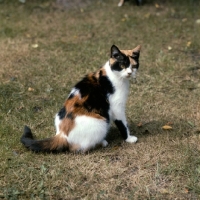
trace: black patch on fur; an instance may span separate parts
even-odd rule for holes
[[[73,93],[69,95],[68,99],[72,99],[74,97],[74,93]]]
[[[128,68],[130,65],[130,61],[128,56],[127,56],[123,53],[114,45],[111,48],[111,58],[114,58],[116,61],[111,67],[112,70],[119,71],[123,70],[124,68]]]
[[[24,146],[31,149],[32,151],[37,152],[41,151],[41,145],[38,144],[33,138],[33,136],[31,130],[28,126],[25,126],[24,128],[24,132],[20,140],[22,144],[26,145]]]
[[[111,67],[111,69],[117,71],[121,71],[125,68],[128,68],[130,65],[130,61],[128,57],[124,55],[125,57],[124,56],[123,60],[116,60],[116,61]]]
[[[85,101],[83,105],[88,112],[94,112],[100,115],[105,118],[106,118],[107,122],[109,122],[109,116],[108,112],[110,107],[108,100],[108,97],[109,95],[114,93],[114,89],[112,84],[108,78],[107,76],[102,75],[102,72],[100,72],[98,80],[93,74],[92,80],[91,82],[91,77],[87,76],[75,85],[75,89],[76,88],[80,91],[81,97],[89,96],[88,97],[86,101]],[[75,104],[76,108],[77,107],[81,105]]]
[[[51,153],[57,153],[64,152],[68,149],[67,147],[63,147],[52,150],[48,149],[45,149],[43,144],[45,143],[49,143],[51,142],[53,138],[47,138],[43,140],[34,140],[31,130],[28,126],[25,126],[24,128],[24,132],[20,140],[22,144],[24,144],[25,147],[31,150],[36,153],[42,152]]]
[[[122,136],[124,140],[126,140],[128,136],[127,132],[127,128],[123,123],[121,120],[116,120],[114,121]]]
[[[134,66],[133,67],[138,69],[139,67],[139,58],[140,52],[133,52],[133,56],[131,56],[132,60],[133,58],[137,64]]]
[[[137,6],[143,5],[142,4],[142,0],[136,0],[136,2]]]
[[[66,117],[72,120],[74,119],[74,117],[72,113],[70,112],[71,113],[67,113]]]
[[[97,82],[97,79],[93,74],[92,78],[94,82]]]
[[[59,118],[61,121],[64,117],[65,119],[66,113],[66,108],[64,106],[58,113]]]

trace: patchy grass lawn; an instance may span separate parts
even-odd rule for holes
[[[148,1],[141,7],[135,6],[134,2],[127,1],[122,8],[117,7],[118,0],[105,0],[90,2],[85,5],[81,3],[78,8],[61,7],[54,1],[28,1],[24,4],[14,1],[1,1],[0,6],[0,106],[0,197],[7,199],[170,199],[200,199],[200,33],[200,2],[192,0],[162,1]],[[25,149],[19,141],[25,124],[30,126],[37,138],[44,138],[54,135],[54,115],[62,106],[70,90],[77,81],[87,73],[95,70],[106,62],[109,56],[110,48],[113,43],[123,49],[134,48],[138,43],[142,45],[139,74],[136,83],[132,82],[127,108],[127,116],[132,133],[139,138],[138,144],[127,144],[121,140],[118,130],[113,125],[108,136],[109,147],[103,149],[97,149],[85,155],[68,153],[58,154],[35,154]],[[170,125],[172,130],[162,130],[163,125]]]

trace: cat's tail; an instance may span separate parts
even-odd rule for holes
[[[35,140],[33,137],[33,135],[30,128],[27,126],[24,127],[24,132],[20,140],[25,146],[26,147],[31,150],[35,152],[42,152],[55,153],[62,152],[68,150],[68,144],[67,140],[63,135],[59,134],[55,135],[54,137],[48,138],[41,140]]]

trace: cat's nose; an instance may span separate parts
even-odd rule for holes
[[[132,73],[133,72],[128,72],[128,75],[131,75]]]

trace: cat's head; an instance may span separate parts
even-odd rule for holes
[[[112,71],[119,76],[119,77],[124,78],[136,77],[136,73],[139,67],[139,58],[141,46],[139,45],[135,48],[131,50],[118,50],[120,49],[116,46],[114,44],[111,48],[111,56],[109,60],[109,63]]]

